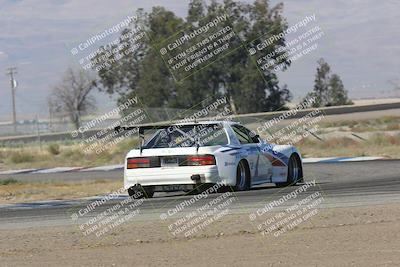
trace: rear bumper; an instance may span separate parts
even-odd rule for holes
[[[139,184],[143,186],[163,185],[194,184],[198,182],[205,183],[215,183],[222,182],[216,165],[211,166],[189,166],[169,167],[153,168],[129,169],[125,169],[124,174],[124,184],[125,190],[135,185]],[[199,175],[201,177],[199,181],[194,180],[192,176],[196,175],[195,176]]]

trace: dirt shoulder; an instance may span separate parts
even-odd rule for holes
[[[114,231],[99,238],[93,235],[84,236],[78,227],[45,227],[32,229],[1,231],[0,258],[3,266],[41,266],[45,265],[70,266],[219,266],[400,266],[400,204],[388,204],[347,208],[324,209],[307,221],[278,237],[271,235],[263,236],[249,220],[248,215],[227,215],[190,238],[172,236],[168,231],[168,221],[134,221],[120,225]]]

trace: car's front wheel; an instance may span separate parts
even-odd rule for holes
[[[281,187],[285,186],[294,185],[301,180],[300,178],[301,168],[300,170],[301,167],[297,158],[295,155],[291,155],[290,159],[289,160],[288,169],[287,182],[280,183],[276,183],[276,186]]]
[[[150,186],[142,186],[138,185],[140,186],[135,186],[131,187],[128,189],[128,193],[130,197],[135,199],[146,198],[152,198],[154,194],[154,187]]]

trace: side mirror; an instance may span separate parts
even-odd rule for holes
[[[256,136],[255,134],[253,138],[252,138],[254,142],[259,143],[261,142],[261,139],[259,135],[257,133]]]

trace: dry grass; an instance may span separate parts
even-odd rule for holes
[[[131,139],[127,140],[124,140],[99,153],[93,150],[90,150],[86,153],[83,152],[84,147],[77,143],[50,143],[41,147],[38,145],[34,145],[15,147],[4,147],[0,148],[0,163],[4,169],[44,168],[48,168],[57,166],[86,167],[114,164],[122,164],[125,156],[128,151],[134,147],[136,147],[137,141],[136,139]]]
[[[308,137],[294,145],[299,147],[306,157],[352,156],[383,156],[391,158],[400,158],[399,140],[399,136],[393,136],[393,131],[400,131],[400,117],[396,116],[385,116],[377,119],[367,120],[349,120],[334,122],[325,122],[323,121],[318,124],[318,134],[344,132],[349,134],[352,132],[375,132],[378,133],[366,141],[356,140],[349,138],[341,137],[328,139],[321,142],[312,137]],[[83,152],[85,146],[69,141],[43,144],[42,147],[33,144],[14,146],[0,147],[0,169],[48,168],[59,166],[86,167],[115,164],[122,164],[124,157],[129,150],[137,146],[137,138],[129,138],[98,153],[93,150],[86,153]],[[392,131],[392,136],[384,133],[388,131]]]
[[[296,145],[302,153],[304,157],[318,157],[341,156],[381,156],[389,158],[400,158],[400,134],[395,136],[381,133],[373,135],[365,141],[352,139],[352,138],[345,137],[331,138],[326,140],[320,141],[310,137],[302,140],[298,143]]]
[[[104,180],[91,181],[73,182],[62,182],[30,183],[19,182],[14,180],[10,183],[0,184],[0,203],[17,203],[42,200],[55,199],[69,199],[86,197],[96,195],[104,195],[115,191],[123,186],[122,181]]]
[[[330,122],[323,122],[318,125],[323,129],[329,132],[329,128],[345,130],[355,132],[360,132],[381,131],[385,131],[400,130],[400,117],[396,116],[385,116],[380,118],[368,120],[349,120]]]

